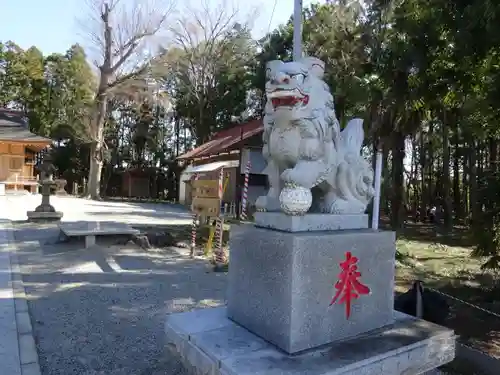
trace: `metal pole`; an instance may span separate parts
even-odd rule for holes
[[[302,11],[303,7],[302,4],[302,0],[294,0],[294,5],[293,28],[293,60],[298,60],[302,58]]]
[[[382,165],[383,155],[382,148],[379,146],[376,153],[375,179],[374,184],[374,189],[375,191],[373,203],[372,220],[372,230],[378,230],[379,223],[380,209],[381,182],[382,169]]]

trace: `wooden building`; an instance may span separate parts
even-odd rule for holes
[[[263,124],[261,120],[254,120],[246,123],[237,125],[217,133],[206,143],[178,157],[179,162],[187,164],[181,176],[179,184],[179,202],[186,205],[191,204],[191,179],[195,174],[204,179],[217,179],[222,167],[225,178],[229,178],[229,182],[222,202],[239,206],[241,198],[241,191],[244,178],[244,171],[248,160],[251,159],[251,168],[248,193],[250,205],[254,202],[257,197],[265,193],[267,184],[267,178],[263,173],[266,163],[262,156],[262,140]]]
[[[27,122],[22,112],[5,109],[0,109],[0,183],[5,190],[19,190],[24,189],[34,193],[37,189],[38,184],[34,172],[36,154],[51,144],[53,140],[38,136],[30,132]]]
[[[122,197],[146,198],[157,197],[158,193],[158,189],[157,168],[149,167],[144,168],[134,168],[125,170],[121,174],[122,178],[121,183],[122,188],[121,193]]]

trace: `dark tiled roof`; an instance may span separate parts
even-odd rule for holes
[[[212,156],[222,152],[226,152],[230,150],[232,146],[257,134],[261,133],[263,130],[263,125],[262,120],[254,120],[249,122],[226,129],[219,132],[214,135],[211,140],[192,150],[178,157],[178,159],[189,159]]]
[[[17,141],[34,142],[38,143],[42,142],[51,143],[50,139],[36,135],[30,132],[26,121],[22,112],[5,109],[0,109],[0,140],[7,141]]]
[[[2,108],[0,108],[0,127],[26,127],[27,125],[23,113],[20,111],[11,110]]]

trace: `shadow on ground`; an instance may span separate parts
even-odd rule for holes
[[[448,327],[454,329],[461,343],[487,353],[492,356],[500,358],[500,284],[493,281],[491,274],[476,274],[466,273],[448,280],[438,275],[434,275],[430,272],[421,272],[417,270],[413,270],[416,279],[425,281],[424,286],[432,290],[440,292],[451,308],[451,312],[445,324]]]
[[[151,209],[146,211],[130,210],[120,210],[115,213],[119,215],[146,218],[158,218],[166,220],[179,219],[191,219],[192,216],[190,214],[183,212],[171,211],[161,210],[163,211],[158,211]],[[112,213],[108,211],[91,211],[86,214],[91,216],[96,217],[96,221],[100,217],[104,216],[109,217]]]
[[[404,239],[414,241],[450,246],[471,247],[474,243],[467,228],[458,226],[454,227],[451,233],[445,233],[442,226],[429,223],[418,223],[407,221],[404,226],[397,234],[398,239]],[[388,220],[381,220],[381,229],[387,230],[391,230]]]
[[[143,250],[130,244],[113,246],[102,242],[94,248],[83,249],[83,241],[71,241],[67,243],[57,243],[58,229],[54,224],[39,225],[17,224],[15,231],[22,277],[25,284],[43,375],[68,374],[154,375],[167,374],[172,375],[185,373],[177,360],[163,350],[163,327],[166,314],[201,307],[215,306],[224,302],[226,279],[225,274],[208,272],[205,261],[189,259],[184,249],[171,248]]]

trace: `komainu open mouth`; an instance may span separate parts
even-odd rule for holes
[[[292,96],[287,96],[275,97],[271,99],[272,104],[274,108],[283,107],[293,107],[299,104],[306,105],[307,105],[309,100],[309,96],[305,95],[307,96],[302,97]]]

